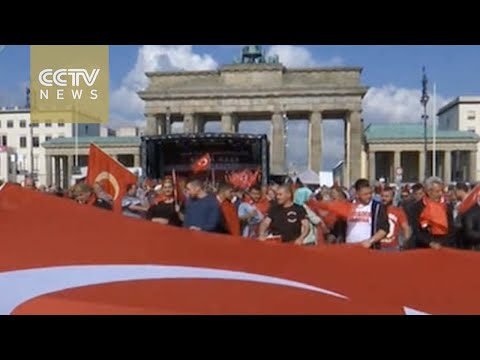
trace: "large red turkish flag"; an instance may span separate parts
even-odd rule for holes
[[[89,206],[7,184],[0,192],[0,217],[2,224],[0,250],[0,314],[382,314],[402,314],[416,311],[435,314],[480,314],[480,278],[476,275],[480,269],[480,254],[451,250],[424,250],[399,253],[386,253],[345,246],[303,247],[293,245],[273,244],[235,237],[196,232],[129,218]]]

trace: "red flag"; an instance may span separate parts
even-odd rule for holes
[[[424,228],[429,228],[432,235],[446,235],[448,232],[448,219],[447,215],[446,202],[436,202],[425,196],[422,200],[425,206],[425,207],[420,216],[420,225]]]
[[[334,200],[332,201],[319,201],[317,204],[317,208],[328,212],[336,216],[344,219],[348,219],[351,215],[356,206],[348,201],[342,200]]]
[[[227,175],[225,175],[226,181],[232,185],[237,188],[243,189],[245,190],[251,188],[258,181],[260,174],[260,170],[258,169],[254,172],[248,169],[240,171],[233,172]]]
[[[8,297],[0,301],[0,314],[314,314],[402,314],[417,311],[435,314],[480,314],[480,277],[476,276],[480,269],[480,253],[445,249],[437,251],[431,249],[384,253],[343,245],[318,248],[279,244],[271,245],[238,237],[196,232],[134,219],[53,196],[7,184],[0,191],[0,212],[2,220],[2,238],[0,242],[0,287]],[[30,220],[25,227],[25,218]]]
[[[473,189],[459,205],[457,209],[459,214],[463,214],[466,212],[475,205],[477,204],[480,198],[480,184]]]
[[[94,144],[90,144],[89,155],[88,170],[86,180],[87,184],[92,185],[97,182],[101,183],[105,191],[113,197],[115,211],[121,211],[121,201],[126,192],[126,189],[129,184],[137,184],[137,177],[121,164]]]
[[[210,168],[211,162],[211,158],[209,154],[205,154],[196,161],[192,166],[192,170],[194,174],[204,171],[208,170]]]

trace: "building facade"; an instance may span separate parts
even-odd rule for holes
[[[51,139],[61,137],[69,137],[73,136],[73,129],[72,124],[66,123],[53,123],[31,124],[30,119],[30,110],[16,107],[12,108],[6,108],[4,107],[0,109],[0,145],[6,147],[11,155],[9,158],[9,166],[16,169],[15,174],[7,174],[2,168],[0,176],[4,181],[7,177],[12,181],[22,182],[25,175],[34,173],[40,183],[45,183],[46,178],[45,167],[45,159],[44,150],[41,146],[42,143]]]
[[[124,165],[126,167],[131,169],[140,170],[140,145],[141,141],[140,137],[132,136],[86,137],[79,137],[76,143],[74,138],[59,138],[53,139],[43,144],[45,151],[46,171],[45,175],[46,179],[46,184],[51,184],[66,189],[72,184],[72,180],[77,177],[85,177],[88,164],[89,147],[91,143],[98,145],[101,149]],[[80,174],[73,174],[76,167]]]
[[[345,184],[361,175],[361,160],[363,125],[361,117],[362,109],[362,100],[368,89],[361,82],[361,68],[356,67],[289,69],[278,63],[269,63],[262,57],[260,47],[244,48],[244,60],[240,63],[224,66],[214,71],[156,72],[146,74],[149,80],[149,86],[138,94],[145,101],[146,135],[153,135],[170,133],[172,122],[183,122],[183,132],[188,133],[203,133],[206,122],[217,121],[221,123],[222,133],[238,133],[238,124],[242,121],[267,120],[271,121],[270,148],[271,152],[270,161],[271,173],[275,175],[287,175],[286,150],[287,122],[308,119],[309,123],[308,150],[308,167],[317,173],[321,170],[322,148],[322,126],[324,119],[334,119],[343,121],[345,125]]]
[[[478,158],[477,154],[480,138],[475,132],[452,130],[438,130],[436,136],[436,151],[435,172],[433,168],[433,140],[431,128],[427,132],[427,154],[424,150],[424,139],[423,124],[372,124],[367,126],[364,133],[365,141],[365,166],[368,170],[368,178],[373,181],[383,178],[389,183],[397,182],[397,169],[402,169],[401,181],[410,183],[423,181],[425,172],[430,176],[435,175],[441,177],[447,183],[459,181],[466,181],[475,182],[479,180],[477,169]]]
[[[441,130],[449,130],[466,131],[478,134],[480,134],[480,96],[462,96],[456,98],[441,108],[438,112],[438,128]],[[477,152],[477,163],[480,163],[480,143]],[[480,178],[480,169],[477,168],[476,178]]]

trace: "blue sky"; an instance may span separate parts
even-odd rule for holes
[[[265,45],[264,48],[268,54],[277,54],[283,64],[290,67],[329,66],[347,65],[364,67],[362,82],[371,88],[364,100],[364,117],[366,122],[419,122],[420,105],[421,69],[425,64],[429,80],[437,82],[438,104],[442,104],[454,97],[464,95],[479,95],[480,73],[478,66],[480,62],[480,46],[369,46],[357,45],[353,46]],[[151,45],[147,46],[110,46],[110,123],[117,126],[130,123],[143,124],[143,105],[134,92],[145,85],[144,72],[154,70],[192,70],[211,69],[223,64],[231,63],[233,59],[239,55],[242,46],[232,45],[182,45],[178,46],[164,45]],[[0,106],[23,105],[25,101],[24,89],[29,80],[29,46],[7,46],[0,53]],[[341,123],[325,125],[324,140],[326,148],[324,162],[328,168],[340,159],[338,143],[343,141],[341,137]],[[295,143],[289,147],[302,150],[288,154],[292,161],[304,163],[306,127],[305,122],[290,126],[289,141]],[[257,124],[254,129],[245,127],[242,131],[268,132],[267,124]],[[211,125],[210,131],[217,130],[216,125]]]
[[[334,57],[340,57],[345,65],[360,66],[364,67],[363,82],[369,86],[379,86],[390,84],[400,87],[412,88],[419,87],[421,67],[426,64],[429,77],[437,83],[437,87],[443,96],[450,97],[461,95],[474,95],[479,93],[480,75],[478,68],[480,61],[480,46],[401,46],[397,45],[385,46],[364,46],[360,45],[350,46],[316,46],[303,46],[310,51],[315,59],[322,60],[327,60]],[[29,46],[6,46],[0,56],[0,87],[2,95],[7,91],[18,91],[18,86],[29,79]],[[139,46],[110,46],[110,69],[111,83],[113,87],[117,86],[125,75],[135,64],[137,57]],[[230,63],[234,57],[238,55],[241,47],[233,45],[223,46],[213,46],[193,45],[194,52],[201,54],[210,54],[220,64]],[[0,98],[1,105],[5,105],[4,99]]]

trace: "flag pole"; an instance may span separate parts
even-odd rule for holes
[[[437,116],[436,111],[437,113],[436,92],[436,84],[434,81],[433,86],[433,101],[432,128],[433,126],[432,133],[433,140],[432,149],[432,164],[433,176],[436,176],[436,136],[437,120]]]
[[[176,173],[175,169],[172,169],[172,180],[173,184],[174,198],[175,206],[179,205],[178,204],[178,200],[177,183]]]
[[[211,167],[211,171],[212,185],[215,190],[215,172],[213,167]]]

